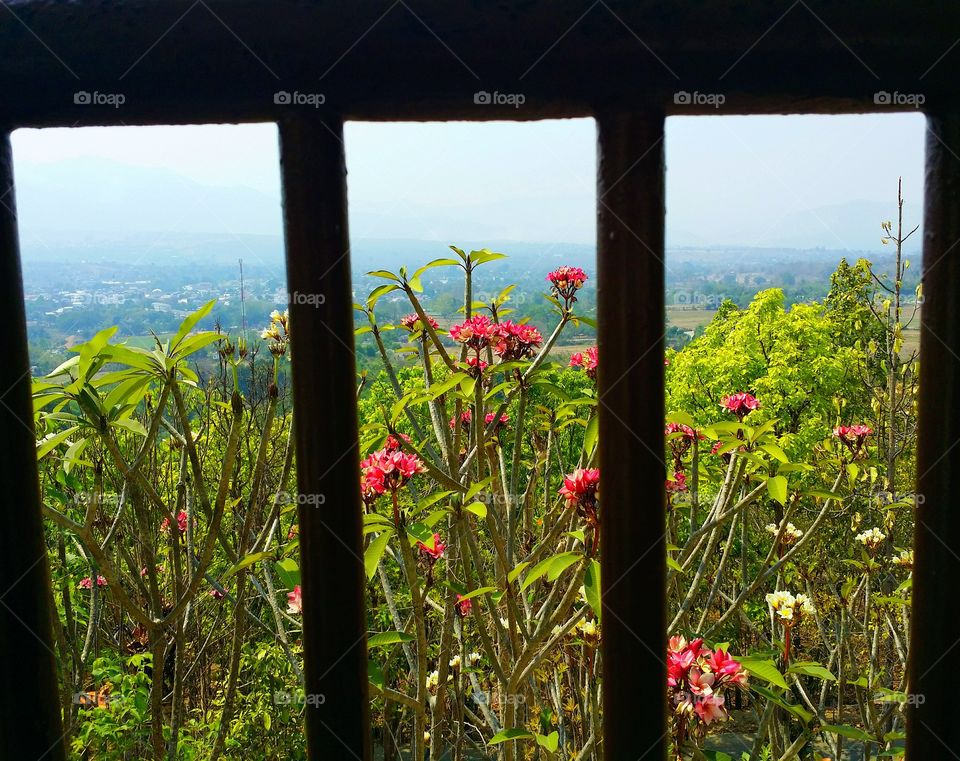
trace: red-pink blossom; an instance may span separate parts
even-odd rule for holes
[[[361,493],[365,502],[370,503],[387,490],[395,491],[403,487],[413,476],[426,470],[421,460],[415,455],[385,448],[374,452],[361,462]]]
[[[466,617],[470,615],[472,611],[473,603],[471,599],[463,599],[464,595],[457,594],[457,601],[456,605],[458,613],[461,617]]]
[[[299,614],[302,612],[302,594],[300,585],[296,585],[291,592],[287,593],[288,605],[288,612]]]
[[[392,451],[398,450],[402,447],[400,441],[393,434],[388,435],[384,443],[384,449]],[[406,434],[400,434],[400,438],[407,443],[411,442],[410,436]]]
[[[79,588],[84,589],[91,589],[93,585],[92,577],[84,577],[79,583]],[[108,586],[108,582],[104,576],[98,575],[96,579],[96,583],[98,587]]]
[[[694,709],[697,715],[705,724],[709,724],[716,720],[727,718],[724,708],[725,697],[714,695],[708,695],[695,702]]]
[[[558,493],[563,496],[569,506],[594,502],[599,488],[599,479],[600,473],[599,469],[577,469],[564,477],[564,482]]]
[[[578,267],[562,266],[547,274],[546,279],[551,283],[553,292],[556,297],[564,299],[567,309],[576,299],[575,294],[584,284],[588,278],[584,271]]]
[[[585,353],[577,352],[571,355],[569,367],[582,368],[587,376],[592,380],[596,380],[598,365],[598,348],[595,346],[587,349]]]
[[[208,593],[212,597],[217,600],[222,600],[225,596],[224,592],[216,588],[211,588]]]
[[[419,315],[415,313],[412,313],[402,318],[400,321],[401,326],[411,331],[417,330],[418,329],[425,333],[427,332]],[[427,318],[431,327],[435,330],[439,329],[439,325],[437,321],[431,317],[428,316]]]
[[[486,315],[478,314],[461,323],[453,326],[450,330],[450,335],[453,340],[476,350],[487,347],[497,336],[497,327]]]
[[[867,437],[873,433],[873,429],[864,424],[857,424],[849,426],[839,425],[833,429],[833,434],[846,446],[853,452],[857,453],[863,446]]]
[[[188,521],[188,517],[186,511],[181,511],[177,513],[177,528],[180,533],[184,533],[187,529]],[[169,530],[171,524],[169,518],[164,518],[160,525],[161,533]]]
[[[469,430],[472,419],[472,410],[468,408],[461,412],[460,419],[460,425],[465,430]],[[451,429],[455,429],[457,420],[455,416],[452,416],[449,421],[449,425]]]
[[[434,561],[438,560],[444,555],[445,545],[442,541],[439,533],[433,533],[433,548],[421,541],[417,542],[418,549],[422,555]]]
[[[668,493],[680,493],[688,491],[687,477],[685,473],[681,471],[676,471],[673,475],[673,479],[667,479],[665,483],[665,488]]]
[[[504,361],[513,361],[533,357],[543,340],[539,331],[531,325],[525,324],[517,324],[509,320],[496,326],[496,339],[493,350]]]
[[[760,404],[756,398],[747,392],[740,392],[723,397],[722,402],[722,406],[729,411],[734,413],[741,420],[750,412],[759,408]]]
[[[477,377],[487,368],[489,363],[477,356],[471,356],[466,358],[464,365],[471,374],[472,376]]]
[[[509,423],[509,415],[505,413],[500,415],[495,430]],[[484,421],[486,425],[490,425],[494,420],[496,416],[495,412],[486,413]]]

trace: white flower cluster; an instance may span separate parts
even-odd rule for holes
[[[878,528],[875,527],[862,532],[855,537],[856,541],[871,549],[875,549],[881,543],[886,539],[886,535]]]
[[[799,619],[801,615],[813,614],[815,609],[809,597],[803,594],[793,595],[787,591],[777,591],[766,595],[766,601],[782,620],[791,622]]]
[[[898,556],[893,559],[893,563],[896,565],[907,568],[912,568],[914,561],[914,550],[901,550]]]
[[[797,528],[792,522],[788,522],[782,536],[782,540],[787,543],[791,543],[796,541],[801,538],[804,534],[803,530]],[[780,529],[775,523],[770,523],[765,526],[766,531],[774,536],[779,535]]]

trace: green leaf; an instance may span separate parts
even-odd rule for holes
[[[387,284],[376,287],[367,297],[366,304],[368,309],[373,309],[379,299],[386,294],[399,289],[399,286],[395,284]]]
[[[501,253],[491,252],[488,248],[470,252],[469,259],[471,265],[478,266],[481,264],[496,260],[506,258],[506,255]]]
[[[68,437],[78,430],[80,426],[73,426],[65,430],[51,434],[41,439],[37,443],[37,459],[40,460],[59,445],[68,439]]]
[[[273,557],[274,553],[271,551],[264,551],[266,552],[253,553],[246,556],[236,564],[228,570],[224,577],[224,581],[238,572],[262,560]]]
[[[141,436],[147,436],[147,429],[138,421],[132,418],[121,418],[113,421],[113,425],[129,431]]]
[[[838,725],[822,724],[821,730],[846,737],[852,739],[865,742],[876,741],[873,737],[857,727],[846,725]]]
[[[816,662],[794,662],[787,669],[788,673],[817,677],[826,681],[836,681],[836,677],[826,668],[822,665]]]
[[[464,501],[468,501],[490,484],[492,477],[489,477],[473,484],[468,490],[464,496]]]
[[[184,339],[174,353],[177,359],[182,359],[194,353],[219,340],[222,336],[212,331],[205,331],[188,337]]]
[[[176,350],[181,342],[200,321],[211,311],[217,300],[213,299],[189,315],[181,324],[177,332],[171,340],[170,344],[171,350]]]
[[[539,734],[535,737],[537,744],[544,748],[550,753],[554,753],[557,751],[559,740],[559,735],[557,731],[553,731],[550,735],[546,736]]]
[[[389,540],[393,531],[385,531],[374,539],[366,549],[364,555],[364,562],[367,580],[371,580],[375,574],[381,558],[385,551]]]
[[[788,687],[787,683],[772,659],[765,659],[746,657],[735,658],[750,674],[770,683],[785,689]]]
[[[300,583],[300,571],[299,566],[296,560],[292,558],[286,558],[275,563],[275,572],[285,588],[292,589]]]
[[[381,668],[376,662],[369,660],[368,663],[368,681],[382,691],[385,685],[385,678]]]
[[[593,452],[598,440],[599,430],[599,416],[596,414],[592,414],[587,424],[584,436],[584,453],[589,457]]]
[[[601,602],[600,563],[595,559],[591,559],[588,564],[584,576],[584,589],[587,602],[590,606],[599,622],[601,615]]]
[[[476,501],[463,508],[466,510],[478,516],[479,518],[484,519],[487,517],[487,507],[485,503],[480,501]]]
[[[413,635],[398,631],[391,631],[374,634],[367,639],[368,648],[385,647],[395,644],[409,642],[415,639]]]
[[[410,542],[411,546],[419,542],[432,546],[433,537],[433,533],[431,529],[421,522],[415,522],[406,525],[406,532],[411,541]]]
[[[534,739],[533,733],[521,728],[512,728],[502,730],[488,741],[488,745],[492,745],[519,739]]]
[[[483,594],[489,594],[497,591],[496,587],[490,586],[485,586],[472,591],[458,598],[458,602],[461,602]]]
[[[806,725],[813,718],[813,714],[808,711],[799,705],[789,703],[784,697],[764,687],[755,684],[751,684],[750,689],[760,695],[786,710],[798,718]]]
[[[399,278],[394,274],[388,271],[384,270],[375,270],[367,273],[367,275],[372,276],[379,277],[399,282]]]
[[[696,424],[692,417],[688,413],[681,411],[672,411],[666,417],[667,423],[677,423],[695,429],[697,428]]]
[[[787,463],[789,460],[782,448],[775,444],[763,444],[760,448],[765,451],[781,463]]]
[[[783,476],[774,476],[767,480],[767,489],[771,498],[783,505],[785,505],[787,494],[787,479]]]
[[[419,279],[423,273],[432,268],[444,266],[460,266],[460,262],[456,260],[448,258],[439,258],[432,261],[421,267],[415,271],[413,278]]]
[[[513,569],[508,573],[507,580],[509,584],[512,584],[523,570],[530,565],[530,561],[525,561],[520,563]]]

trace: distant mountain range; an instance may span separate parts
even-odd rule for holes
[[[17,194],[24,255],[48,260],[81,250],[98,259],[129,255],[131,244],[157,264],[202,255],[234,261],[240,256],[280,261],[282,221],[279,197],[250,187],[204,185],[171,171],[100,160],[86,159],[16,166]],[[397,253],[398,247],[411,251],[442,250],[447,243],[517,249],[579,249],[591,256],[595,216],[588,188],[582,198],[553,197],[522,206],[507,196],[468,206],[454,204],[438,208],[403,199],[394,204],[352,201],[350,224],[356,257],[370,252]],[[891,204],[863,200],[788,212],[778,219],[751,219],[720,234],[711,229],[698,230],[698,220],[688,212],[683,218],[667,214],[667,245],[669,250],[780,249],[880,252],[880,222],[896,211]],[[920,222],[919,204],[906,210],[904,224]],[[579,241],[571,244],[517,243],[537,240]],[[910,252],[919,250],[922,230],[911,239]]]

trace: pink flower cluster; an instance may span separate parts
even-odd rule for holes
[[[187,529],[188,521],[188,517],[185,511],[178,512],[176,517],[177,521],[177,528],[180,533],[184,533]],[[164,518],[160,525],[161,532],[165,532],[169,530],[171,525],[169,518]]]
[[[469,616],[472,611],[473,603],[471,599],[463,599],[464,595],[457,594],[457,601],[456,606],[458,614],[461,618]]]
[[[391,434],[386,437],[384,444],[384,449],[391,451],[395,451],[400,450],[402,446],[401,441]],[[400,438],[403,442],[410,443],[411,439],[409,435],[405,434],[400,434]]]
[[[584,271],[578,267],[562,266],[547,274],[546,279],[551,283],[553,292],[556,297],[564,300],[567,309],[577,300],[575,294],[584,284],[588,278]]]
[[[745,392],[739,392],[723,397],[722,402],[722,406],[727,410],[734,413],[741,421],[750,412],[759,408],[760,404],[758,400],[750,394]]]
[[[465,369],[474,377],[479,377],[488,366],[489,363],[481,359],[477,356],[466,357],[465,364]]]
[[[497,325],[490,320],[486,315],[477,314],[462,323],[453,326],[450,330],[450,337],[456,342],[478,351],[488,346],[497,339]]]
[[[858,454],[863,447],[867,436],[873,434],[873,429],[864,424],[856,424],[851,426],[838,425],[833,429],[833,433],[844,445],[850,449],[853,454]]]
[[[91,577],[85,577],[79,582],[78,587],[82,589],[92,589],[93,583]],[[96,583],[98,587],[103,587],[108,586],[108,582],[102,575],[98,575],[96,579]]]
[[[582,368],[589,379],[596,381],[598,365],[598,348],[595,346],[587,349],[585,353],[577,352],[571,355],[569,366],[576,368]]]
[[[599,469],[577,469],[564,477],[564,483],[558,492],[566,501],[568,506],[573,506],[596,502],[597,493],[599,488]]]
[[[599,469],[576,469],[564,477],[564,482],[558,493],[565,499],[567,507],[574,508],[592,534],[587,545],[587,552],[588,558],[594,556],[598,549],[600,524],[599,511],[599,483],[600,473]]]
[[[369,504],[387,491],[395,492],[404,486],[413,476],[426,470],[421,460],[414,455],[395,450],[384,448],[373,453],[361,462],[361,488],[363,500]]]
[[[461,412],[460,419],[460,425],[465,430],[469,430],[472,420],[472,410],[468,408]],[[500,416],[495,430],[509,423],[509,415],[503,412]],[[484,419],[485,425],[490,425],[496,417],[495,413],[491,412],[485,415]],[[452,416],[449,421],[449,425],[452,430],[456,427],[456,416]]]
[[[727,718],[724,692],[729,688],[741,688],[747,685],[747,675],[742,666],[723,649],[712,650],[704,646],[701,637],[688,642],[681,636],[674,636],[669,639],[667,659],[667,682],[670,704],[677,719],[674,725],[675,740],[678,748],[691,727],[688,723],[698,719],[704,725]]]
[[[426,330],[419,315],[415,313],[412,313],[402,318],[400,321],[401,326],[412,332],[418,330],[425,334]],[[435,330],[439,330],[439,323],[433,318],[428,316],[428,320],[431,327]]]
[[[444,556],[445,545],[441,540],[439,533],[433,533],[433,548],[418,540],[417,544],[420,554],[431,562],[435,562]]]
[[[295,585],[292,591],[287,594],[288,604],[288,612],[298,614],[302,613],[302,594],[300,585]]]
[[[534,326],[526,324],[518,324],[508,320],[496,327],[497,338],[493,351],[504,361],[513,361],[532,358],[543,341],[541,334]]]
[[[665,483],[665,488],[668,493],[682,493],[688,491],[687,476],[682,470],[676,470],[673,475],[673,479],[667,479]]]

